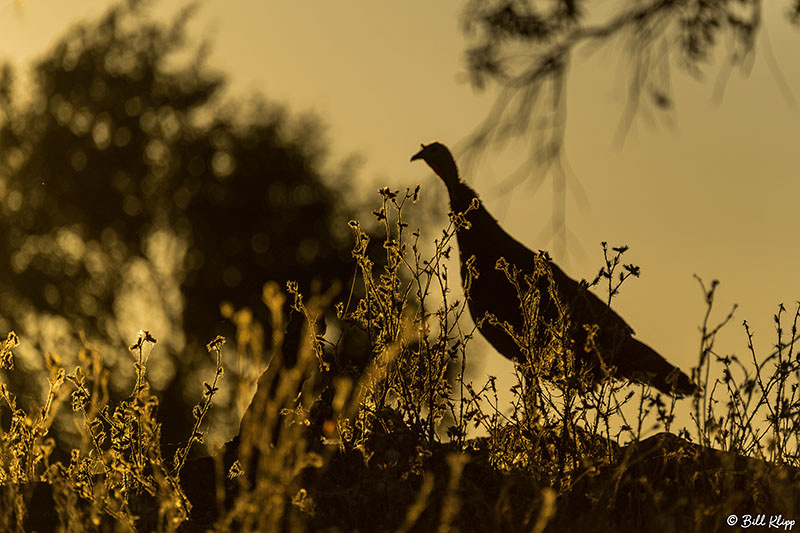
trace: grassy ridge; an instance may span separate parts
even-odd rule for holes
[[[134,345],[136,384],[127,400],[110,403],[102,355],[87,342],[79,357],[82,365],[68,372],[54,353],[46,356],[50,390],[41,406],[23,411],[5,386],[0,386],[2,429],[0,436],[0,531],[79,531],[601,531],[730,531],[728,520],[760,515],[787,530],[800,511],[797,414],[800,371],[794,344],[799,307],[787,328],[783,305],[775,317],[778,339],[774,352],[763,358],[749,342],[747,362],[715,352],[715,334],[730,321],[732,313],[716,325],[710,322],[717,283],[703,289],[707,307],[694,379],[703,386],[703,395],[677,403],[644,387],[614,382],[587,389],[575,363],[568,312],[543,328],[511,333],[532,358],[519,368],[511,406],[499,405],[494,378],[479,386],[464,380],[469,342],[477,330],[463,330],[464,299],[455,299],[448,268],[455,228],[464,223],[463,214],[453,214],[448,227],[435,242],[429,258],[423,258],[420,232],[409,232],[404,212],[418,199],[418,189],[401,194],[384,188],[375,217],[386,233],[380,267],[368,253],[369,238],[357,222],[350,223],[355,239],[353,255],[365,296],[334,301],[333,294],[300,295],[291,282],[284,293],[272,290],[265,304],[278,315],[287,296],[291,303],[271,344],[268,369],[262,374],[237,436],[212,457],[188,460],[190,448],[203,439],[208,414],[224,374],[224,338],[207,345],[218,366],[193,410],[195,428],[172,458],[162,457],[158,404],[147,383],[146,357],[156,340],[144,331]],[[49,429],[56,416],[73,416],[83,427],[84,440],[67,462],[51,460],[56,446]],[[604,247],[604,266],[589,286],[605,283],[611,296],[629,276],[618,271],[625,249]],[[335,313],[344,325],[360,331],[370,357],[358,357],[325,328],[325,315]],[[11,371],[18,338],[11,332],[0,347],[0,365]],[[676,413],[689,408],[692,426],[676,428]]]

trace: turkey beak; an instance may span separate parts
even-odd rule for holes
[[[424,150],[424,146],[423,145],[423,149],[411,157],[410,161],[413,162],[413,161],[422,159],[424,160],[423,154]]]

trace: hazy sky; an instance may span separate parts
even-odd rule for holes
[[[791,310],[800,296],[799,199],[798,149],[800,145],[800,34],[782,16],[789,2],[767,2],[751,72],[747,78],[734,71],[721,102],[712,98],[719,65],[710,67],[703,83],[673,69],[675,108],[651,124],[637,116],[622,149],[613,140],[626,99],[624,70],[619,69],[619,49],[610,46],[591,56],[587,47],[575,55],[569,78],[567,156],[589,199],[588,207],[570,197],[567,209],[570,254],[564,269],[575,278],[592,277],[601,265],[600,241],[631,246],[625,260],[642,266],[642,278],[628,283],[614,305],[642,339],[685,370],[695,363],[699,344],[698,327],[705,311],[702,294],[692,275],[721,280],[716,318],[724,316],[735,301],[740,307],[732,324],[719,336],[718,349],[745,357],[746,339],[740,322],[745,318],[756,330],[756,349],[765,354],[775,341],[772,317],[781,301]],[[236,96],[261,91],[270,99],[287,102],[293,111],[317,111],[328,125],[335,160],[356,152],[366,159],[359,176],[368,194],[379,184],[399,189],[423,183],[423,202],[443,199],[430,193],[439,184],[425,165],[408,163],[419,142],[437,139],[452,146],[464,139],[481,120],[492,102],[492,93],[477,93],[465,82],[463,53],[466,42],[460,30],[461,1],[346,2],[247,1],[205,0],[191,28],[196,37],[210,36],[214,45],[210,63],[230,76],[229,92]],[[43,52],[73,21],[103,12],[108,1],[0,0],[0,52],[20,68]],[[494,180],[508,176],[513,166],[497,156],[466,177],[510,233],[534,250],[550,246],[536,239],[550,223],[550,185],[536,191],[522,184],[509,195],[494,190]],[[173,11],[178,2],[166,2],[155,11]],[[785,78],[791,98],[779,87],[778,76]],[[491,366],[492,373],[507,373],[511,366]]]

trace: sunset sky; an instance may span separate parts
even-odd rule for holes
[[[740,304],[732,324],[718,337],[718,351],[747,356],[742,319],[752,324],[758,353],[766,354],[775,342],[772,316],[782,301],[791,313],[800,295],[800,208],[800,152],[800,29],[791,27],[784,16],[788,2],[767,2],[749,76],[734,70],[721,100],[714,95],[721,62],[707,66],[705,80],[697,81],[675,67],[672,73],[674,107],[651,122],[637,115],[622,147],[613,141],[627,97],[625,71],[619,46],[579,48],[569,74],[566,155],[588,198],[588,205],[571,195],[567,204],[568,256],[555,258],[573,278],[592,278],[602,263],[600,241],[631,246],[624,259],[642,267],[642,278],[627,283],[614,306],[636,331],[638,337],[687,371],[695,362],[700,341],[698,329],[706,308],[695,275],[720,281],[715,319],[721,319],[735,302]],[[441,202],[434,208],[445,211],[440,185],[426,166],[408,162],[420,143],[436,139],[455,147],[484,119],[496,92],[477,92],[466,82],[464,52],[467,42],[461,30],[462,0],[386,2],[314,2],[244,0],[237,2],[205,0],[191,25],[192,36],[212,41],[211,65],[229,75],[228,96],[245,96],[257,91],[297,112],[314,111],[327,125],[334,163],[356,152],[365,161],[356,178],[365,197],[384,184],[396,190],[423,184],[422,202]],[[3,0],[0,4],[0,54],[24,72],[29,62],[42,55],[72,22],[101,14],[111,4],[107,1]],[[550,181],[536,191],[524,183],[509,193],[494,186],[516,168],[505,152],[487,159],[464,178],[476,188],[487,206],[508,232],[532,249],[552,248],[551,243],[537,239],[548,227],[551,214]],[[496,357],[485,371],[507,375],[512,367]],[[163,2],[152,9],[158,15],[174,12],[178,2]],[[427,233],[431,240],[441,232],[432,227]]]

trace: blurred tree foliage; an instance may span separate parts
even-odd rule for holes
[[[500,185],[508,187],[529,178],[539,183],[544,179],[543,170],[552,172],[554,183],[554,209],[551,222],[557,248],[566,249],[566,177],[570,172],[564,149],[569,68],[579,47],[614,45],[622,67],[627,80],[625,106],[616,134],[617,144],[623,143],[635,117],[640,113],[650,119],[673,108],[672,71],[675,66],[698,79],[715,60],[724,59],[715,86],[719,99],[733,68],[747,70],[752,66],[757,35],[763,23],[763,9],[783,9],[790,24],[800,27],[800,1],[768,2],[760,0],[659,0],[600,2],[581,0],[466,0],[464,12],[464,30],[469,42],[466,54],[467,70],[474,88],[482,89],[494,82],[500,89],[494,105],[485,120],[473,132],[467,152],[475,156],[494,143],[501,145],[520,138],[529,143],[528,155],[517,172]],[[779,72],[773,72],[790,100],[791,96]]]
[[[487,122],[477,131],[476,140],[485,141],[497,135],[501,141],[525,132],[531,124],[531,114],[540,103],[555,109],[563,109],[567,71],[574,53],[581,44],[590,43],[600,46],[614,42],[620,45],[621,54],[629,58],[629,92],[623,130],[627,129],[634,112],[648,102],[663,110],[672,106],[670,70],[676,64],[694,76],[701,77],[706,66],[714,60],[716,52],[722,48],[728,68],[722,71],[723,86],[731,67],[749,68],[752,64],[757,34],[763,22],[763,10],[771,3],[760,0],[653,0],[638,2],[595,3],[584,0],[467,0],[464,11],[464,29],[470,41],[466,56],[471,82],[477,88],[483,88],[489,82],[496,82],[504,89],[491,116],[496,120]],[[553,142],[541,149],[547,153],[560,150],[563,133],[563,117],[556,113],[547,124],[554,129]],[[784,3],[786,17],[791,24],[800,25],[800,1],[792,0]]]
[[[141,2],[133,1],[113,7],[102,19],[73,27],[35,67],[30,93],[18,103],[13,96],[11,68],[5,65],[1,76],[0,177],[0,325],[4,331],[15,329],[27,344],[54,350],[50,337],[75,339],[81,331],[102,346],[107,361],[133,340],[139,328],[151,329],[170,356],[149,363],[154,384],[178,395],[187,372],[208,357],[203,346],[218,333],[230,335],[220,311],[222,301],[230,302],[229,310],[249,307],[269,332],[269,313],[261,299],[264,282],[297,280],[305,292],[313,282],[323,288],[352,277],[351,243],[342,206],[347,195],[340,180],[322,175],[325,151],[321,128],[313,118],[294,119],[278,106],[256,101],[244,106],[220,103],[224,78],[205,66],[206,47],[187,44],[186,27],[193,10],[184,8],[170,23],[151,21]],[[130,375],[130,361],[118,366]]]

